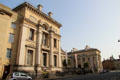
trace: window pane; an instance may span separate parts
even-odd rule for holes
[[[57,57],[58,56],[54,55],[54,65],[56,68],[57,64]]]
[[[12,43],[14,42],[14,34],[9,34],[9,42]]]
[[[47,64],[47,54],[45,53],[43,53],[43,66],[45,66],[46,68]]]
[[[58,40],[54,39],[54,46],[56,49],[57,45],[57,41]]]
[[[7,56],[5,57],[10,58],[11,58],[12,50],[12,49],[7,48]]]
[[[32,40],[34,40],[34,30],[32,29],[30,29],[29,39]]]
[[[27,57],[27,63],[28,65],[32,65],[33,63],[33,51],[32,50],[28,50]]]
[[[11,27],[14,28],[16,28],[16,24],[15,23],[11,23]]]
[[[47,42],[48,36],[47,34],[43,33],[43,45],[46,46],[47,46]]]

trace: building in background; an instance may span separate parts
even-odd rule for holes
[[[61,55],[62,63],[62,67],[65,68],[67,67],[67,52],[65,52],[62,48],[61,51]]]
[[[11,55],[13,55],[13,53],[16,53],[17,45],[16,43],[17,39],[17,35],[16,37],[17,31],[17,26],[16,28],[17,18],[17,13],[13,12],[9,7],[3,6],[5,5],[0,4],[0,78],[2,78],[3,74],[6,75],[10,72],[10,67]]]
[[[72,52],[68,52],[68,59],[69,57],[68,61],[69,65],[68,63],[69,67],[74,68],[78,68],[85,69],[86,68],[93,71],[94,72],[100,72],[102,69],[102,64],[101,60],[100,51],[99,50],[94,48],[89,48],[91,47],[87,46],[84,48],[86,49],[80,50],[73,48],[74,49],[70,51]]]
[[[47,14],[43,13],[42,10],[43,5],[38,5],[37,8],[26,2],[24,2],[12,10],[9,8],[1,4],[0,7],[0,37],[1,35],[0,44],[0,76],[2,76],[5,71],[9,71],[4,69],[6,66],[6,64],[8,68],[10,64],[10,70],[13,71],[22,71],[34,73],[37,69],[37,72],[40,72],[45,69],[50,72],[55,71],[61,71],[62,69],[62,59],[60,43],[61,41],[60,29],[62,25],[58,22],[52,18],[53,13],[51,12],[50,12]]]
[[[103,60],[102,65],[103,63],[103,69],[108,70],[120,70],[120,56],[119,59],[115,59],[112,55],[109,59]]]

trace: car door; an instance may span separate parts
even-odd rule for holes
[[[14,72],[13,74],[13,78],[17,80],[20,80],[20,76],[19,72]]]
[[[21,80],[27,80],[27,75],[24,73],[20,73]]]

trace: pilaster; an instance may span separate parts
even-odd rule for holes
[[[17,64],[20,65],[24,65],[25,63],[24,64],[25,60],[25,41],[27,37],[27,29],[24,24],[20,26],[21,28],[20,35],[19,46],[21,47],[18,47],[18,51],[17,60]]]

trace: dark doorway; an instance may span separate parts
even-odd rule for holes
[[[4,71],[2,79],[6,79],[8,75],[10,72],[10,65],[6,66],[4,66]]]
[[[46,68],[47,64],[47,54],[45,53],[43,53],[43,64]]]
[[[56,68],[57,64],[57,57],[58,56],[54,55],[54,65]]]
[[[81,65],[79,63],[78,68],[81,68]]]

